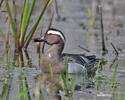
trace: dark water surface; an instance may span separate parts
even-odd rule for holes
[[[105,37],[105,42],[108,53],[104,56],[102,56],[102,46],[100,22],[98,12],[96,8],[98,4],[97,0],[58,0],[59,13],[62,18],[58,20],[55,12],[52,27],[59,29],[63,32],[66,37],[66,44],[63,52],[72,53],[83,53],[87,55],[95,54],[98,57],[103,57],[107,60],[107,64],[103,67],[103,71],[99,74],[106,77],[105,81],[104,79],[97,80],[94,87],[84,88],[83,81],[83,77],[81,76],[78,77],[77,82],[81,88],[75,91],[72,99],[75,100],[117,100],[120,95],[125,96],[125,90],[124,86],[119,83],[125,83],[125,18],[125,12],[124,14],[125,8],[125,0],[102,0],[103,14],[104,29]],[[30,92],[31,100],[34,100],[33,95],[33,91],[35,90],[36,82],[36,76],[40,74],[38,56],[36,52],[36,43],[31,42],[29,46],[28,51],[30,58],[31,63],[30,68],[26,66],[23,68],[19,68],[12,66],[13,56],[14,44],[13,35],[11,31],[10,36],[10,51],[9,64],[12,70],[11,78],[9,82],[10,83],[10,87],[7,94],[9,95],[7,99],[7,96],[2,99],[4,100],[12,100],[13,96],[19,93],[19,84],[21,80],[20,75],[23,69],[25,72],[24,76],[27,76],[27,80],[28,88],[31,88]],[[8,76],[7,71],[8,73],[7,66],[8,66],[6,58],[7,58],[5,51],[4,40],[0,35],[0,95],[3,90],[6,83],[8,83]],[[0,27],[6,35],[9,27],[8,22],[10,21],[5,22],[7,16],[6,10],[4,2],[0,9]],[[112,87],[110,83],[110,79],[113,73],[115,65],[117,61],[121,61],[120,62],[115,79],[118,83],[114,91],[114,95],[112,96]],[[32,16],[29,29],[36,20],[41,10],[42,0],[38,0]],[[46,92],[52,82],[48,79],[47,75],[41,75],[41,77],[37,79],[40,80],[41,84],[40,88],[44,87]],[[16,5],[17,19],[18,27],[20,22],[21,10],[23,2],[22,0],[17,0]],[[88,8],[92,9],[92,12],[95,19],[95,24],[94,29],[91,28],[89,15],[88,14]],[[46,13],[44,19],[43,33],[45,32],[48,26],[49,20],[49,15],[47,11]],[[62,90],[60,83],[60,78],[57,81],[56,77],[61,77],[56,75],[55,74],[55,84],[58,84],[53,90]],[[113,43],[117,50],[119,55],[116,61],[111,68],[110,66],[112,63],[116,56],[115,51],[111,45]],[[41,23],[40,23],[35,33],[34,37],[40,36],[41,28]],[[86,51],[79,47],[87,48],[90,52]],[[64,93],[61,91],[62,98]],[[98,89],[95,87],[98,83]],[[64,99],[68,100],[68,96]],[[39,81],[36,85],[39,86]],[[27,62],[25,58],[25,65]],[[55,10],[54,6],[53,8],[54,12]],[[21,100],[20,98],[15,100]],[[53,98],[52,96],[50,100]],[[44,95],[47,96],[47,94]]]

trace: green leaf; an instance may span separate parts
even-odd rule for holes
[[[118,61],[115,66],[113,73],[110,80],[112,88],[112,96],[114,93],[114,89],[117,84],[116,83],[115,79],[117,72],[118,67],[119,65],[119,61]]]
[[[24,3],[24,5],[21,19],[21,27],[20,31],[21,29],[20,36],[20,44],[22,44],[23,44],[26,33],[29,23],[31,16],[31,15],[33,11],[33,10],[36,0],[32,0],[31,5],[29,9],[29,12],[28,10],[29,4],[29,0],[25,0]],[[23,46],[24,45],[22,45],[22,46]]]
[[[15,42],[17,46],[18,44],[18,38],[17,34],[16,29],[13,18],[12,17],[12,13],[8,3],[8,0],[5,0],[5,2],[8,13],[10,21],[10,22],[14,36]]]
[[[6,37],[1,28],[0,29],[0,33],[2,37],[4,40],[5,41],[6,41]]]
[[[90,20],[90,23],[93,28],[95,22],[94,21],[92,14],[92,12],[90,8],[88,8],[88,12]]]
[[[3,86],[3,90],[1,94],[0,95],[1,98],[3,98],[7,92],[8,88],[9,88],[8,83]]]
[[[28,93],[31,89],[30,87],[29,89],[27,89],[21,92],[15,96],[14,96],[12,100],[13,100],[22,96],[23,96]]]
[[[52,81],[54,76],[52,66],[51,64],[49,65],[51,76]]]
[[[29,44],[31,39],[34,34],[39,23],[41,19],[44,15],[44,13],[49,4],[53,1],[52,0],[48,0],[43,9],[41,13],[40,14],[40,15],[37,20],[35,24],[33,26],[25,40],[25,42],[24,47],[27,48]]]
[[[31,15],[33,11],[34,6],[36,2],[36,0],[32,0],[31,5],[31,6],[27,15],[27,19],[25,23],[25,33],[27,29],[27,27],[28,27],[31,16]]]
[[[61,72],[60,71],[60,75],[63,82],[64,88],[65,88],[68,93],[69,91],[69,87],[67,83],[68,83],[65,78],[64,74]]]
[[[69,83],[68,78],[69,80],[68,75],[68,59],[70,58],[66,57],[66,84],[69,91]]]
[[[19,88],[20,94],[19,92],[18,96],[16,94],[17,98],[19,95],[20,99],[23,100],[31,100],[31,98],[29,92],[30,89],[28,88],[28,84],[27,80],[25,76],[26,70],[22,70],[21,74],[20,75],[20,79]]]
[[[26,22],[28,9],[29,4],[29,0],[25,0],[24,2],[23,13],[22,19],[21,22],[22,20],[21,24],[20,35],[20,40],[19,38],[20,43],[23,42],[25,33],[25,29],[26,23],[25,25]]]
[[[75,89],[76,83],[76,78],[77,77],[73,78],[72,82],[71,93],[71,97],[73,94]]]
[[[114,83],[115,78],[117,73],[117,70],[119,65],[119,61],[118,61],[115,66],[115,68],[112,75],[110,80],[112,84],[113,83]]]

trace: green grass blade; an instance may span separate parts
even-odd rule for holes
[[[8,74],[10,78],[10,61],[12,57],[12,49],[10,48],[8,53],[10,54],[7,54],[6,61],[6,62],[7,66],[6,64]]]
[[[29,12],[28,10],[29,4],[29,0],[25,0],[24,2],[23,13],[22,11],[23,15],[22,13],[21,24],[21,30],[20,39],[20,43],[23,42],[25,36],[29,23],[33,9],[35,4],[36,0],[32,0],[31,5],[29,9]],[[28,11],[28,15],[27,13]]]
[[[25,0],[24,3],[22,12],[21,19],[20,32],[21,33],[20,36],[20,43],[22,47],[23,45],[23,44],[26,33],[29,23],[33,9],[35,5],[36,0],[32,0],[31,5],[29,9],[29,12],[28,10],[29,2],[29,0]],[[26,13],[28,12],[28,14]]]
[[[24,89],[26,90],[30,89],[28,87],[28,83],[26,77],[24,77]],[[29,91],[26,93],[25,94],[25,100],[31,100],[30,94]]]
[[[0,95],[1,98],[3,98],[7,92],[8,88],[9,88],[8,83],[3,86],[3,90],[1,94]]]
[[[51,75],[51,80],[53,80],[54,75],[51,63],[49,66]]]
[[[117,70],[119,65],[119,61],[118,61],[115,66],[115,68],[112,75],[110,80],[112,84],[113,83],[114,83],[117,72]]]
[[[122,100],[122,96],[119,89],[118,94],[118,100]],[[124,99],[123,98],[123,100],[124,100]]]
[[[9,46],[9,41],[10,37],[9,39],[10,35],[11,24],[9,22],[8,33],[7,31],[6,42],[6,48],[10,47]]]
[[[5,2],[8,13],[11,25],[14,36],[15,42],[17,46],[18,44],[18,38],[17,34],[16,29],[13,18],[12,17],[12,13],[8,3],[8,0],[5,0]]]
[[[21,18],[20,27],[20,32],[21,30],[22,23],[23,17],[24,12],[23,14],[24,11],[26,0],[24,0],[23,7],[21,14]]]
[[[125,100],[125,92],[124,90],[123,99],[124,100]]]
[[[77,77],[73,78],[72,82],[71,93],[71,97],[73,94],[75,89],[76,83],[76,78]]]
[[[45,11],[48,6],[52,1],[53,0],[48,0],[46,4],[45,5],[45,6],[42,11],[36,22],[33,26],[28,35],[25,41],[24,47],[27,48],[33,35],[34,34],[37,27],[40,21],[43,16]]]
[[[4,40],[5,41],[6,41],[6,37],[4,33],[0,27],[0,33],[2,37]]]
[[[36,0],[32,0],[31,5],[31,6],[28,13],[26,22],[25,22],[26,24],[25,29],[25,33],[27,29],[27,27],[28,27],[31,16],[31,15],[33,11],[34,5],[35,7]]]
[[[20,93],[13,97],[13,100],[19,97],[20,97],[21,100],[22,100],[26,99],[24,98],[24,94],[23,81],[21,76],[21,80],[19,84],[19,89]]]
[[[27,15],[29,4],[29,0],[25,0],[24,3],[23,13],[21,25],[20,34],[19,42],[21,45],[22,47],[23,45],[23,44],[25,33],[25,29],[27,17]]]
[[[21,98],[19,97],[23,96],[31,90],[31,88],[30,88],[28,89],[27,89],[21,92],[15,96],[14,96],[12,100],[16,99],[17,98]],[[26,99],[22,99],[20,100],[24,100]]]
[[[99,73],[100,65],[102,61],[102,60],[101,58],[97,64],[97,71],[95,72]]]
[[[19,87],[19,91],[20,93],[13,97],[15,98],[12,99],[19,98],[20,96],[20,100],[31,100],[30,93],[29,92],[30,88],[28,88],[28,85],[27,80],[25,76],[26,72],[27,71],[23,70],[20,75],[20,80]]]
[[[65,90],[66,88],[66,92],[69,93],[69,88],[68,88],[66,80],[64,75],[61,71],[60,74],[64,87]]]
[[[93,18],[91,9],[89,8],[88,7],[88,11],[90,22],[92,29],[94,27],[94,23],[95,23]]]
[[[10,91],[12,80],[13,79],[9,77],[7,80],[7,83],[3,86],[3,90],[1,94],[0,95],[0,100],[3,99],[1,100],[6,100],[4,99],[9,100],[8,98],[9,98]]]
[[[9,26],[7,36],[5,35],[1,28],[0,29],[0,34],[4,40],[6,48],[8,48],[9,44],[9,40],[10,28],[10,23]]]
[[[66,84],[69,91],[69,83],[68,78],[69,80],[68,75],[68,57],[66,57]]]
[[[125,84],[124,82],[121,86],[122,89],[123,87],[123,99],[121,100],[125,100]]]
[[[111,90],[113,96],[114,93],[114,89],[116,85],[117,85],[115,80],[117,72],[118,67],[119,65],[119,61],[118,61],[115,66],[113,73],[110,79],[111,86],[112,88],[112,92]]]

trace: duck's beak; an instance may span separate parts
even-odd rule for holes
[[[34,42],[46,42],[46,39],[43,37],[40,37],[32,39]]]

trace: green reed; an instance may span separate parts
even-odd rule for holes
[[[24,43],[25,48],[27,48],[31,39],[34,34],[37,27],[41,19],[44,15],[44,13],[47,8],[50,3],[51,5],[52,0],[48,0],[44,7],[37,20],[36,21],[36,22],[31,29],[28,36],[26,37],[25,44]]]
[[[125,100],[125,83],[121,84],[120,88],[117,95],[118,95],[117,98],[118,96],[118,100]]]
[[[103,84],[105,85],[104,81],[106,80],[110,80],[109,79],[105,73],[105,65],[104,67],[103,65],[104,70],[101,70],[100,66],[101,67],[102,67],[101,62],[102,63],[106,61],[104,59],[100,59],[97,64],[96,64],[92,70],[96,70],[95,74],[96,75],[92,76],[92,79],[95,85],[96,90],[98,91],[100,86]],[[101,80],[101,81],[100,82],[100,80]]]
[[[0,100],[9,100],[10,89],[11,87],[13,77],[12,79],[11,74],[12,72],[13,74],[13,67],[11,66],[11,62],[12,52],[11,48],[8,48],[7,52],[5,53],[6,55],[6,64],[7,72],[7,76],[6,80],[7,80],[3,86],[3,88],[1,89],[3,89],[0,95]],[[6,39],[6,38],[5,37],[5,39]]]
[[[10,78],[8,78],[6,83],[4,84],[3,89],[0,95],[0,100],[9,100],[10,89],[11,87],[12,79]]]
[[[76,82],[76,75],[71,81],[72,85],[71,86],[71,96],[73,96],[75,90]]]
[[[118,60],[117,62],[114,69],[113,73],[110,79],[110,83],[112,88],[112,96],[114,93],[114,91],[115,87],[120,83],[115,80],[117,72],[118,66],[119,68],[119,64],[120,62]]]
[[[125,88],[124,91],[123,100],[125,100]]]
[[[18,94],[15,96],[14,96],[12,100],[14,100],[23,96],[28,93],[31,89],[27,89],[27,90],[22,91]],[[30,100],[32,99],[28,99],[28,97],[26,98],[22,98],[19,100]]]
[[[118,96],[118,100],[122,100],[122,96],[120,92],[121,92],[121,89],[119,89]]]
[[[5,0],[5,3],[9,17],[10,22],[12,31],[13,32],[13,36],[15,41],[15,50],[17,54],[18,52],[18,60],[19,66],[21,66],[22,68],[23,64],[23,57],[22,50],[23,48],[27,49],[28,46],[31,40],[31,39],[35,32],[37,27],[38,26],[41,19],[43,18],[45,11],[50,3],[53,1],[51,0],[47,0],[43,8],[43,10],[41,10],[40,14],[36,20],[35,24],[30,28],[29,32],[27,32],[27,30],[29,26],[31,17],[32,17],[32,13],[35,6],[35,2],[36,4],[37,0],[32,0],[30,5],[30,0],[24,0],[21,16],[20,22],[19,33],[17,29],[18,29],[15,21],[16,16],[13,17],[14,12],[12,12],[10,6],[8,2],[8,0]],[[3,38],[5,39],[5,38],[2,31],[0,29],[0,32]]]
[[[88,13],[89,17],[90,26],[87,38],[87,40],[91,40],[91,36],[94,30],[95,20],[94,20],[92,11],[89,7],[88,9]]]
[[[118,67],[119,67],[119,61],[118,61],[115,66],[113,73],[111,77],[110,82],[113,84],[115,81],[116,76]]]
[[[20,100],[31,100],[31,97],[29,92],[31,89],[32,88],[28,88],[28,84],[26,76],[25,77],[26,72],[24,69],[23,73],[22,71],[19,77],[20,78],[19,89],[19,93],[18,94],[14,96],[12,100],[17,99],[15,98],[20,98]]]
[[[101,61],[100,59],[99,61],[94,67],[95,70],[96,68],[96,73],[94,77],[93,76],[93,81],[94,79],[96,89],[98,90],[99,83],[98,82],[99,76],[100,78],[99,72]]]
[[[13,33],[16,45],[18,45],[18,38],[15,26],[14,21],[12,15],[12,13],[10,7],[8,3],[8,0],[5,0],[6,7],[8,12],[9,17],[11,26],[12,28]]]
[[[89,7],[88,9],[88,11],[90,22],[91,28],[94,28],[94,25],[95,21],[93,17],[92,11]]]
[[[17,45],[21,48],[27,48],[32,37],[35,32],[38,25],[41,19],[44,15],[44,13],[47,7],[51,2],[53,0],[48,0],[45,5],[43,9],[35,23],[30,30],[28,34],[27,32],[27,28],[28,28],[31,17],[33,11],[34,5],[35,7],[36,0],[32,0],[31,5],[30,5],[29,1],[30,0],[25,0],[23,5],[23,9],[21,19],[20,26],[20,30],[19,35],[17,32],[13,17],[12,16],[13,14],[8,3],[8,0],[5,0],[6,7],[8,12],[11,25],[14,37],[16,44]],[[25,37],[26,35],[27,33],[27,37]],[[30,6],[29,8],[29,4]]]
[[[71,80],[72,85],[71,86],[71,90],[70,88],[69,83],[69,79],[68,75],[69,77],[68,68],[68,57],[66,57],[66,65],[65,63],[66,69],[66,74],[64,75],[61,71],[60,74],[62,81],[62,87],[64,91],[65,94],[69,96],[72,96],[74,92],[76,84],[76,76],[72,79]]]
[[[0,29],[0,34],[4,41],[7,52],[9,50],[7,50],[9,46],[9,41],[10,29],[10,25],[9,23],[7,35],[5,35],[5,34],[1,28]]]
[[[53,73],[52,65],[50,63],[49,68],[50,68],[51,80],[53,80],[54,76],[54,71]]]

